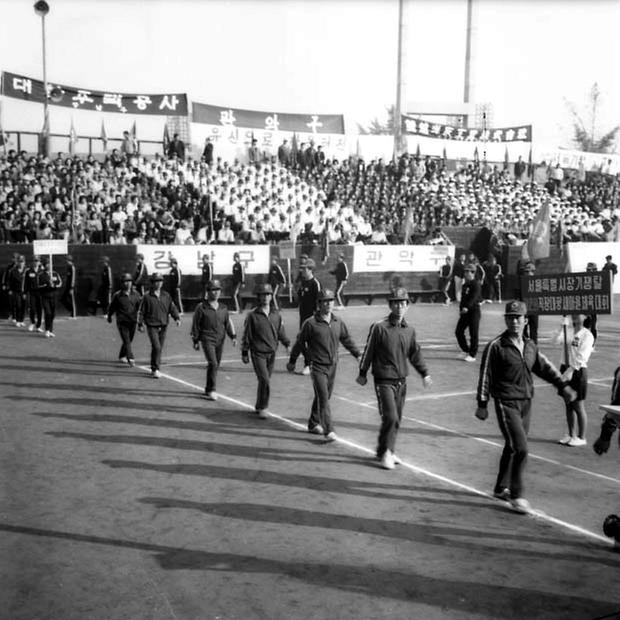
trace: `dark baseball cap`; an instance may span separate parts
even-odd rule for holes
[[[208,282],[207,286],[207,290],[220,290],[222,289],[221,284],[219,280],[215,279]]]
[[[408,293],[406,289],[402,287],[397,287],[399,288],[392,289],[388,297],[388,302],[395,301],[409,301]]]
[[[318,297],[318,301],[332,300],[336,299],[333,291],[329,289],[325,289],[320,292]]]
[[[134,280],[133,279],[130,273],[123,273],[121,277],[121,282],[130,281]]]
[[[153,273],[150,278],[150,279],[152,282],[161,281],[164,279],[162,275],[158,273]]]
[[[262,284],[258,284],[255,288],[255,293],[256,295],[267,294],[273,294],[273,290],[270,284],[268,283],[264,283]]]
[[[527,313],[527,307],[525,303],[517,300],[514,300],[507,303],[505,307],[505,311],[504,315],[507,316],[516,315],[520,315],[525,316]]]

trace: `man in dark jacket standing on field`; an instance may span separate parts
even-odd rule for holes
[[[117,326],[122,343],[119,353],[119,362],[128,363],[132,368],[134,365],[134,356],[131,345],[135,334],[138,318],[138,312],[141,301],[141,296],[133,288],[132,275],[129,273],[124,273],[121,278],[121,289],[114,294],[107,313],[107,321],[111,324],[113,315],[116,314],[117,322]]]
[[[262,284],[257,286],[256,293],[258,300],[258,306],[253,309],[246,318],[243,332],[241,350],[242,360],[245,364],[249,363],[251,357],[254,370],[258,380],[258,385],[255,411],[262,420],[267,417],[266,410],[269,404],[270,388],[270,378],[273,370],[278,342],[283,343],[288,352],[290,342],[285,332],[283,321],[277,309],[271,306],[273,290],[270,284]]]
[[[329,290],[324,290],[319,293],[317,312],[303,323],[301,330],[297,337],[297,345],[310,364],[310,372],[315,394],[308,423],[309,432],[315,434],[324,434],[327,441],[333,441],[337,438],[333,428],[329,401],[334,385],[338,359],[338,350],[340,342],[357,360],[361,354],[352,339],[344,322],[332,313],[334,305],[334,293]]]
[[[527,312],[526,304],[521,301],[511,301],[506,305],[504,317],[507,329],[485,347],[480,366],[477,399],[476,417],[484,421],[488,415],[487,409],[488,401],[493,397],[500,429],[505,441],[494,491],[495,497],[509,501],[516,512],[524,514],[530,512],[530,504],[523,496],[522,476],[528,452],[527,435],[529,430],[531,402],[534,393],[533,374],[554,385],[567,403],[575,400],[576,394],[563,379],[561,374],[539,350],[534,341],[523,337]]]
[[[163,278],[159,273],[154,273],[151,277],[151,289],[142,299],[138,314],[138,330],[143,331],[145,324],[151,345],[151,375],[155,378],[160,378],[161,355],[165,340],[170,315],[179,327],[181,323],[178,310],[167,292],[162,290]]]
[[[392,469],[401,461],[395,454],[395,446],[405,401],[407,388],[406,378],[409,373],[409,363],[413,366],[423,379],[424,387],[429,387],[432,382],[413,329],[404,318],[409,304],[408,292],[403,288],[396,288],[388,297],[390,313],[386,318],[373,324],[370,329],[365,348],[360,361],[357,383],[363,386],[367,384],[367,373],[371,365],[381,422],[376,455],[384,469]]]

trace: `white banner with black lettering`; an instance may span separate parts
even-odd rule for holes
[[[137,252],[143,255],[149,273],[158,272],[163,275],[170,270],[170,259],[175,258],[181,271],[185,275],[201,275],[202,271],[203,257],[208,256],[213,266],[213,272],[215,276],[231,275],[235,252],[239,254],[240,260],[247,274],[265,274],[269,272],[270,264],[270,255],[269,246],[265,245],[137,245]]]
[[[437,272],[444,263],[447,256],[454,260],[455,246],[434,245],[354,245],[353,272]]]

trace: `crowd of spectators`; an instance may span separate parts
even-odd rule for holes
[[[449,226],[487,226],[501,243],[517,243],[529,234],[535,216],[544,201],[550,201],[552,228],[560,231],[565,240],[617,240],[620,214],[618,177],[601,174],[584,177],[566,174],[557,166],[540,165],[530,177],[521,162],[512,170],[475,161],[450,172],[442,159],[405,155],[392,163],[377,159],[367,162],[355,156],[343,161],[332,160],[310,145],[294,156],[264,158],[255,156],[251,163],[232,162],[157,155],[150,159],[113,149],[102,162],[92,157],[45,158],[12,151],[0,156],[0,242],[30,242],[36,239],[65,238],[74,243],[144,244],[273,243],[286,239],[307,243],[357,244],[363,243],[448,243],[441,230]]]

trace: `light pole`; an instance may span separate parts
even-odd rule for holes
[[[38,0],[34,5],[35,14],[41,17],[42,37],[42,50],[43,72],[44,94],[44,118],[42,134],[39,146],[39,153],[45,156],[48,156],[49,128],[48,90],[47,86],[46,57],[45,17],[49,12],[50,9],[48,3],[44,0]]]

